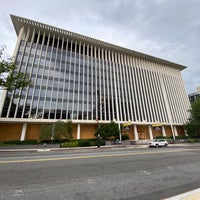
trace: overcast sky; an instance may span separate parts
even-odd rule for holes
[[[0,0],[0,46],[7,45],[7,52],[12,56],[17,37],[10,18],[10,14],[12,14],[55,26],[60,28],[75,32],[134,50],[184,65],[188,67],[182,74],[187,93],[195,92],[197,87],[200,86],[200,0]]]

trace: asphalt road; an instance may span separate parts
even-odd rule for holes
[[[119,200],[117,199],[126,200],[136,199],[143,200],[155,200],[165,198],[200,187],[200,146],[189,147],[148,149],[115,149],[105,150],[101,149],[80,151],[76,152],[71,151],[61,152],[49,152],[27,153],[14,154],[14,153],[0,155],[0,199],[7,200],[15,199],[18,200],[31,200],[35,199],[40,200],[59,200],[63,199],[72,200],[76,199],[79,200]]]

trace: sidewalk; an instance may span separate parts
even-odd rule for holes
[[[148,148],[148,146],[146,145],[112,145],[100,146],[100,148],[96,147],[98,146],[81,147],[77,147],[61,148],[51,148],[51,147],[47,145],[48,146],[44,146],[40,145],[42,146],[35,148],[12,148],[14,147],[8,148],[9,147],[4,148],[0,148],[0,153],[3,152],[34,152],[51,151],[65,151],[72,150],[70,151],[82,150],[93,150],[110,149],[128,149],[133,148],[131,149],[140,148]]]
[[[174,196],[163,200],[200,200],[200,187],[199,189],[193,190],[176,196]]]
[[[91,150],[95,150],[100,149],[98,150],[109,149],[133,149],[144,148],[148,148],[148,145],[141,145],[137,144],[135,145],[110,145],[102,146],[99,148],[96,146],[84,147],[80,147],[62,148],[57,147],[52,148],[51,145],[44,146],[44,145],[39,146],[35,147],[32,146],[32,149],[30,144],[30,147],[28,144],[27,149],[24,145],[22,148],[16,148],[12,146],[10,148],[7,146],[6,145],[4,149],[3,146],[1,146],[0,151],[0,153],[11,152],[36,152],[53,151],[69,151]],[[195,144],[186,143],[182,143],[180,144],[170,144],[169,147],[185,147],[192,146]],[[194,145],[196,146],[200,146],[200,143],[196,144]]]

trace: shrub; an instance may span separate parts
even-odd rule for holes
[[[79,145],[80,147],[84,147],[91,146],[90,139],[80,139],[79,141]]]
[[[100,141],[96,140],[94,141],[94,145],[92,146],[98,146],[98,142],[100,146],[105,146],[105,140],[103,139],[98,140]]]
[[[19,145],[23,142],[19,140],[11,140],[9,141],[5,141],[4,144],[17,145]]]
[[[185,140],[189,138],[188,136],[176,136],[175,139],[178,140]]]
[[[129,135],[127,134],[123,134],[122,136],[122,140],[129,140]]]
[[[200,142],[200,140],[199,139],[191,138],[193,139],[188,139],[187,142],[190,143],[196,143]]]
[[[105,145],[105,141],[104,139],[98,140],[94,138],[95,139],[84,139],[69,141],[62,143],[61,146],[62,148],[73,147],[83,147],[94,146],[98,146],[98,141],[100,146],[104,146]]]
[[[72,141],[69,141],[61,144],[61,148],[74,147],[78,147],[79,146],[79,142],[76,140]]]
[[[23,142],[21,143],[25,145],[32,144],[38,144],[37,140],[32,139],[28,140],[20,141]]]
[[[26,140],[22,141],[18,140],[12,140],[3,142],[3,144],[16,145],[23,145],[34,144],[38,144],[37,140],[31,139],[30,140]]]

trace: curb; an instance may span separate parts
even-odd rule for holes
[[[193,190],[192,190],[188,192],[180,194],[176,196],[174,196],[163,200],[199,200],[200,198],[200,188],[197,189]]]
[[[122,149],[131,148],[147,148],[147,146],[145,145],[139,145],[135,146],[131,145],[109,145],[105,146],[101,146],[99,149],[97,146],[83,147],[79,147],[63,148],[50,148],[46,147],[42,148],[24,149],[0,149],[0,153],[2,152],[6,153],[4,152],[46,152],[53,151],[51,152],[60,151],[66,151],[70,150],[74,151],[79,150],[90,150],[95,149],[93,150],[108,149],[119,149],[124,148]]]

